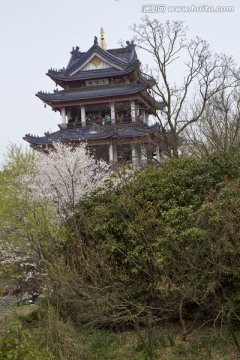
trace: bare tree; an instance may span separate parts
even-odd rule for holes
[[[187,39],[187,29],[182,22],[177,21],[162,23],[156,19],[151,21],[148,17],[144,17],[140,25],[134,24],[132,28],[136,45],[151,55],[156,66],[147,71],[148,75],[153,76],[157,81],[155,85],[152,89],[153,94],[157,100],[164,102],[166,105],[159,115],[157,111],[158,120],[165,136],[166,152],[171,156],[178,156],[178,150],[184,130],[190,125],[202,119],[204,112],[209,101],[221,91],[237,84],[237,80],[234,74],[234,64],[232,58],[225,55],[220,55],[214,54],[210,51],[208,43],[204,40],[198,38],[190,40]],[[176,78],[180,70],[183,78],[177,85]]]
[[[232,148],[237,148],[240,144],[240,93],[238,87],[228,90],[224,89],[210,99],[203,113],[201,121],[198,121],[187,128],[185,133],[186,143],[186,151],[196,155],[208,154],[215,150],[221,150],[226,151]]]

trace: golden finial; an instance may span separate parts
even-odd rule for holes
[[[102,49],[106,49],[106,43],[104,37],[104,32],[103,27],[101,27],[100,34],[100,46]]]

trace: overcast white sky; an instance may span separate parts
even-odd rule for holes
[[[149,5],[153,4],[166,5],[165,12],[147,13],[150,17],[159,19],[164,22],[168,20],[184,20],[189,28],[189,37],[198,36],[208,41],[213,51],[233,56],[236,62],[240,66],[240,0],[210,0],[206,1],[166,0],[161,1],[143,0],[101,0],[1,0],[0,7],[0,66],[1,70],[0,91],[1,120],[0,135],[0,164],[3,160],[3,155],[10,143],[21,144],[26,144],[22,137],[27,133],[41,136],[47,131],[57,131],[60,120],[58,113],[53,112],[49,107],[44,108],[43,104],[35,95],[39,90],[53,91],[55,84],[45,74],[49,68],[61,68],[67,65],[72,47],[79,46],[81,51],[85,51],[92,47],[94,36],[99,36],[100,27],[103,26],[105,30],[105,37],[108,48],[119,47],[118,40],[130,40],[133,34],[129,28],[134,23],[139,23],[144,14],[141,10],[144,4],[146,12],[150,9]],[[170,12],[168,6],[234,6],[234,12]],[[140,59],[144,65],[147,60],[142,52]]]

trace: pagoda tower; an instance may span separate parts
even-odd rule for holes
[[[103,29],[101,28],[101,39],[99,45],[97,37],[94,38],[94,43],[87,52],[81,52],[78,46],[72,49],[70,59],[66,68],[48,70],[47,74],[62,90],[57,89],[50,93],[40,91],[36,95],[46,105],[50,106],[55,112],[59,113],[59,130],[52,133],[46,133],[41,137],[28,134],[23,138],[35,149],[45,151],[54,146],[54,142],[63,142],[75,146],[84,141],[97,159],[103,159],[110,162],[130,161],[134,164],[143,164],[150,161],[153,153],[158,157],[161,136],[159,125],[149,125],[149,115],[156,115],[156,111],[163,109],[164,104],[156,101],[150,94],[150,90],[154,83],[153,79],[144,77],[140,70],[140,62],[137,57],[134,43],[127,41],[126,47],[111,49],[106,49]]]

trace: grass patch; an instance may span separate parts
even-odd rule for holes
[[[18,339],[24,350],[34,353],[37,351],[42,357],[38,359],[59,360],[146,360],[149,358],[142,342],[138,336],[134,331],[127,331],[121,332],[102,330],[87,331],[82,329],[76,329],[71,322],[63,321],[57,314],[54,308],[48,306],[44,311],[40,310],[38,316],[34,316],[37,308],[26,306],[21,306],[9,311],[9,317],[5,318],[4,329],[11,325],[11,322],[17,320],[17,324],[4,343],[5,351],[19,351],[14,347],[16,343],[14,339]],[[240,358],[231,335],[228,330],[222,331],[218,329],[203,329],[190,338],[186,342],[182,341],[179,335],[182,331],[178,326],[169,324],[168,326],[155,328],[153,334],[154,355],[156,360],[236,360]],[[142,336],[146,339],[148,335],[145,329],[141,329]],[[18,325],[21,324],[21,336],[19,336]],[[240,331],[236,332],[237,339],[240,339]]]

